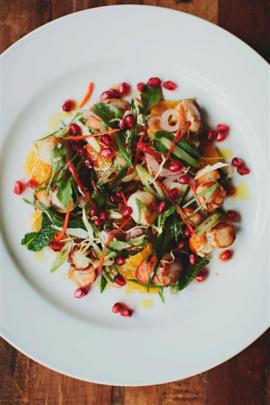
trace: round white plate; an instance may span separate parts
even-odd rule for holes
[[[116,6],[95,9],[73,14],[52,22],[28,35],[5,52],[1,59],[1,136],[2,148],[0,174],[1,200],[1,310],[1,332],[4,338],[17,348],[42,364],[68,375],[84,380],[115,385],[144,385],[162,383],[187,377],[208,369],[226,360],[243,349],[264,332],[269,325],[268,276],[269,265],[267,224],[269,201],[266,158],[268,149],[267,129],[268,103],[267,85],[268,64],[251,49],[233,36],[214,25],[189,15],[165,9],[139,6]],[[20,245],[21,236],[30,229],[31,208],[12,192],[14,181],[22,176],[24,159],[33,141],[48,130],[48,118],[57,111],[67,98],[81,98],[90,80],[96,82],[96,95],[113,84],[125,81],[134,84],[151,76],[159,76],[165,80],[175,80],[179,85],[177,92],[166,92],[165,97],[177,98],[196,97],[209,115],[210,123],[226,122],[231,126],[230,138],[221,146],[244,158],[253,172],[248,177],[235,176],[243,199],[228,199],[227,206],[239,209],[242,214],[241,228],[234,247],[235,253],[234,259],[225,265],[213,259],[209,280],[201,284],[194,283],[178,295],[168,295],[164,306],[157,297],[152,297],[154,307],[146,310],[141,302],[148,297],[138,294],[127,295],[123,289],[110,289],[101,294],[95,289],[83,300],[73,300],[74,285],[64,277],[65,269],[50,275],[48,271],[50,259],[47,253],[36,256]],[[111,306],[117,300],[123,300],[135,308],[135,315],[128,320],[111,313]]]

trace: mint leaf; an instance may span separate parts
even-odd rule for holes
[[[133,166],[132,165],[131,155],[130,154],[125,147],[123,140],[123,134],[118,132],[115,137],[116,141],[119,151],[124,159],[125,159],[129,167]]]
[[[57,197],[64,207],[67,208],[68,203],[71,199],[72,201],[72,177],[70,177],[66,180],[67,179],[62,179],[60,183],[58,183],[58,186]]]
[[[48,246],[49,243],[53,237],[55,233],[55,232],[50,226],[46,226],[38,232],[33,232],[25,234],[21,242],[22,245],[26,245],[27,249],[33,251],[39,251],[46,246]]]
[[[162,95],[161,88],[159,87],[153,87],[145,86],[145,87],[142,93],[141,94],[141,98],[143,106],[143,110],[145,114],[148,114],[152,107],[156,105],[162,99]]]
[[[102,120],[107,127],[114,128],[118,126],[118,122],[110,122],[116,118],[120,118],[122,117],[122,113],[121,112],[118,108],[113,105],[105,103],[99,102],[94,105],[91,109],[92,112]]]

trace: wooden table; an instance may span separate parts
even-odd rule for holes
[[[184,405],[270,405],[270,331],[268,331],[253,344],[239,355],[212,370],[185,380],[164,385],[141,388],[127,388],[104,386],[83,382],[63,376],[40,365],[18,352],[3,340],[0,341],[0,405],[15,405],[19,404],[40,405],[151,405]],[[158,1],[152,0],[141,1],[93,0],[0,0],[0,50],[2,51],[21,37],[46,22],[75,11],[98,6],[126,3],[156,5],[178,9],[202,17],[227,29],[245,41],[264,57],[270,61],[270,0],[162,0]]]

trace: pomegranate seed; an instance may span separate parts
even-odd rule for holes
[[[125,119],[121,119],[119,122],[119,128],[123,130],[126,129],[127,126],[126,123]]]
[[[107,159],[111,158],[114,154],[113,150],[109,148],[105,148],[107,149],[103,149],[100,153],[101,156],[105,158],[109,158]]]
[[[230,260],[233,255],[233,251],[231,250],[226,250],[222,252],[219,257],[220,257],[220,260],[225,261]]]
[[[240,167],[237,169],[237,170],[240,175],[246,175],[250,173],[250,169],[248,167],[244,166]]]
[[[209,141],[213,141],[214,140],[216,135],[215,131],[209,131],[207,134],[207,138]]]
[[[189,259],[189,261],[191,265],[195,265],[196,264],[198,260],[196,255],[192,254],[190,254]]]
[[[206,268],[204,268],[204,270],[203,268],[195,278],[197,282],[202,282],[206,280],[208,278],[209,274],[209,270]]]
[[[235,157],[231,160],[233,161],[231,162],[233,166],[238,168],[239,167],[240,167],[244,165],[244,162],[241,158]]]
[[[169,191],[169,195],[171,199],[175,199],[179,197],[179,190],[176,188],[174,188]]]
[[[171,91],[175,90],[177,88],[177,84],[175,82],[171,81],[166,81],[163,83],[163,87],[168,90]]]
[[[185,241],[183,240],[179,242],[178,247],[180,249],[185,249],[186,245]]]
[[[180,161],[176,161],[171,163],[170,162],[169,169],[170,171],[175,172],[180,171],[183,166],[181,162]]]
[[[90,160],[89,159],[85,159],[84,162],[87,168],[92,168],[92,164]]]
[[[125,309],[122,309],[120,313],[122,315],[120,316],[127,317],[131,317],[133,313],[133,312],[132,310],[128,308],[123,308]]]
[[[124,96],[129,94],[131,90],[131,86],[128,83],[124,82],[122,83],[121,83],[119,87],[119,91],[121,96]]]
[[[103,225],[105,223],[99,218],[98,218],[93,221],[94,225],[98,227]]]
[[[16,181],[13,189],[14,193],[18,195],[22,194],[22,193],[25,189],[26,186],[25,183],[24,183],[20,181]]]
[[[228,125],[224,124],[218,124],[216,128],[218,132],[222,132],[226,134],[228,134],[229,130],[230,129]]]
[[[158,233],[156,229],[152,228],[151,233],[153,237],[157,237]]]
[[[33,189],[37,188],[39,185],[39,184],[35,179],[31,179],[27,182],[26,186],[27,184],[27,187],[29,187]]]
[[[63,111],[68,112],[69,112],[74,109],[76,104],[74,100],[66,100],[62,106]]]
[[[123,265],[125,262],[125,258],[121,256],[117,256],[115,259],[115,264],[117,264],[119,266]]]
[[[111,201],[115,204],[116,204],[122,201],[122,197],[118,194],[115,194],[111,196]]]
[[[132,213],[133,211],[131,207],[126,207],[122,212],[123,217],[129,217]]]
[[[161,85],[161,81],[160,78],[156,77],[152,77],[148,80],[147,84],[148,86],[153,87],[158,87]]]
[[[91,217],[98,216],[98,212],[97,208],[94,207],[90,209],[89,213]]]
[[[126,285],[126,281],[124,277],[120,274],[118,274],[114,277],[114,281],[120,286],[122,286]]]
[[[114,313],[118,313],[120,312],[122,308],[122,304],[120,303],[115,303],[112,308],[112,312]]]
[[[106,91],[101,94],[101,100],[104,101],[108,99],[115,98],[120,98],[120,92],[116,89],[110,89]]]
[[[75,135],[73,136],[79,135],[81,134],[81,130],[80,126],[75,123],[71,123],[73,124],[70,124],[69,128],[69,132],[73,135]]]
[[[81,298],[87,295],[89,291],[89,287],[79,287],[81,288],[77,288],[74,292],[74,297],[77,298]]]
[[[105,222],[108,216],[107,212],[104,210],[102,210],[99,215],[100,219]]]
[[[63,244],[60,242],[56,241],[52,241],[49,243],[49,247],[54,251],[57,252],[62,250]]]
[[[189,238],[191,235],[191,233],[189,229],[187,227],[183,232],[183,236],[187,238]]]
[[[232,222],[240,222],[240,220],[241,218],[239,213],[235,211],[231,210],[229,210],[226,215],[228,220]]]
[[[217,142],[221,142],[225,140],[227,136],[228,135],[224,132],[218,132],[215,138],[215,139]]]
[[[135,117],[131,114],[130,114],[126,116],[124,120],[127,127],[130,128],[134,127],[135,123]]]
[[[137,89],[139,92],[143,92],[143,90],[144,90],[146,85],[144,84],[146,83],[140,82],[138,83],[137,84]]]
[[[102,135],[100,139],[101,139],[101,142],[107,146],[110,146],[111,144],[111,140],[109,136],[110,135]]]
[[[166,208],[167,205],[165,201],[162,201],[158,206],[158,211],[160,214],[164,212]]]
[[[182,184],[188,184],[190,181],[190,176],[187,174],[182,175],[179,179],[179,183]]]

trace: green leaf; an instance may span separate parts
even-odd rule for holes
[[[72,200],[72,177],[69,177],[67,180],[63,178],[59,184],[58,182],[58,187],[57,196],[63,207],[67,208],[68,204],[68,202]]]
[[[117,145],[122,156],[126,161],[129,167],[132,167],[132,162],[130,153],[129,153],[125,147],[123,140],[123,134],[118,132],[115,137]]]
[[[160,298],[163,304],[164,303],[165,303],[164,293],[163,292],[163,288],[160,288],[159,293],[158,293]]]
[[[116,118],[120,118],[122,117],[122,113],[121,112],[118,108],[113,105],[105,103],[99,102],[94,105],[91,109],[91,111],[103,121],[106,126],[111,128],[115,128],[118,126],[118,122],[112,121]]]
[[[141,94],[141,98],[143,107],[144,114],[148,114],[152,107],[159,103],[162,98],[162,92],[160,87],[155,87],[145,86],[145,87]]]
[[[72,243],[66,243],[60,252],[58,252],[51,266],[50,271],[51,273],[55,271],[63,264],[67,261],[70,251],[72,247]]]
[[[33,232],[25,234],[21,242],[22,245],[26,245],[27,249],[33,251],[39,251],[43,248],[47,246],[53,237],[55,233],[55,231],[49,226],[47,226],[43,228],[38,232]]]
[[[196,160],[189,154],[178,146],[175,146],[173,150],[172,155],[174,158],[177,158],[185,162],[194,167],[199,168],[199,162]],[[166,156],[173,142],[166,137],[163,137],[159,139],[154,139],[153,143],[153,147],[158,151],[164,155]]]
[[[201,258],[199,262],[193,265],[191,265],[185,269],[184,270],[181,275],[178,283],[177,286],[178,291],[179,291],[187,287],[194,279],[199,273],[202,269],[204,267],[210,262],[207,258]]]
[[[105,289],[107,285],[108,282],[104,275],[102,273],[100,283],[100,292],[102,293]]]

